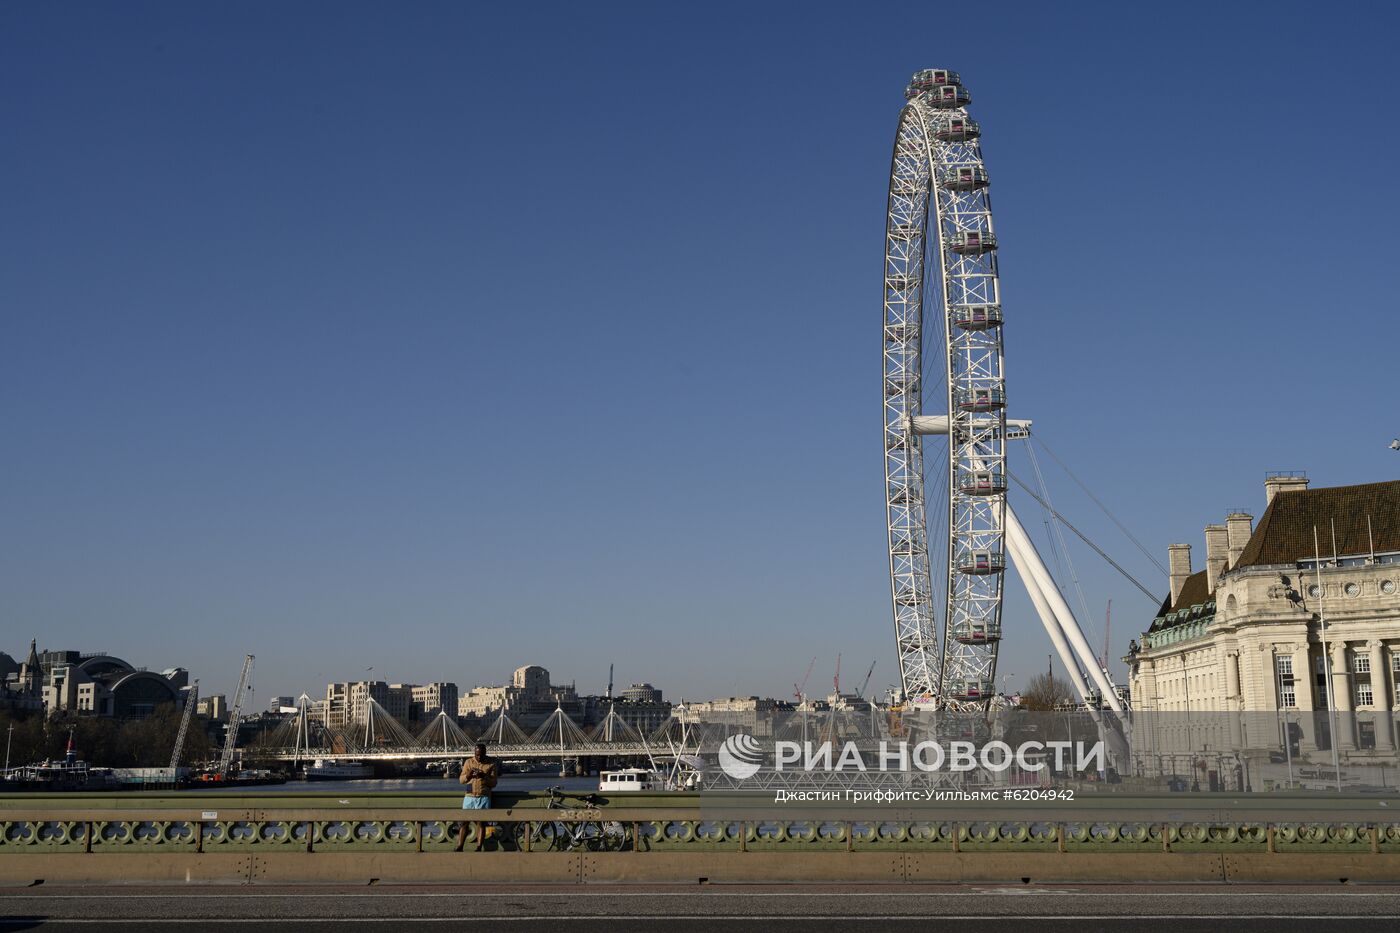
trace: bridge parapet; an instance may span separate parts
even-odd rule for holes
[[[374,878],[516,880],[561,877],[579,881],[597,878],[656,880],[695,870],[738,880],[777,879],[796,872],[828,878],[887,877],[891,880],[932,880],[940,869],[949,881],[983,875],[1089,880],[1177,877],[1212,879],[1312,879],[1394,877],[1400,868],[1400,822],[1364,820],[1345,808],[1329,820],[1287,821],[1272,815],[1159,821],[1128,813],[1088,813],[1081,819],[1008,818],[1005,813],[969,812],[966,819],[904,811],[859,818],[781,817],[756,807],[747,818],[717,818],[701,809],[695,795],[649,795],[632,803],[545,810],[546,796],[525,795],[502,801],[509,805],[488,811],[463,811],[436,795],[327,805],[327,801],[260,801],[248,795],[132,799],[127,795],[98,807],[98,801],[0,800],[0,881],[32,883],[33,879],[155,880],[236,876],[246,880],[336,880],[338,870],[351,879],[368,870]],[[465,825],[467,851],[456,851]],[[481,837],[486,850],[472,851]]]

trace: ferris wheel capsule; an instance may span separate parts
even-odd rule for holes
[[[1000,625],[981,623],[966,623],[952,627],[952,636],[958,643],[970,645],[985,644],[1000,640]]]
[[[994,688],[990,680],[984,679],[964,679],[952,685],[951,694],[957,699],[968,701],[977,701],[992,696]]]
[[[948,167],[940,176],[939,184],[945,189],[952,191],[971,191],[986,188],[988,184],[988,177],[984,168],[979,165],[960,165]]]
[[[961,115],[954,115],[935,129],[934,136],[942,142],[964,142],[976,139],[980,136],[980,126],[976,121]]]
[[[920,101],[931,107],[939,109],[950,109],[963,107],[970,104],[970,95],[967,90],[959,85],[946,84],[919,91],[915,96]]]
[[[1005,408],[1005,394],[1004,389],[997,387],[975,387],[959,388],[954,394],[954,402],[958,410],[969,413],[977,413],[996,412]]]
[[[1004,571],[1004,556],[998,552],[986,550],[974,550],[961,555],[957,563],[957,569],[959,573],[967,575],[990,575],[999,574]]]
[[[951,310],[951,314],[954,325],[964,330],[971,331],[983,331],[1000,326],[1003,322],[1001,305],[956,305]]]
[[[946,69],[922,69],[913,73],[910,82],[910,86],[926,89],[941,85],[961,85],[960,75],[956,72]]]
[[[959,473],[959,489],[963,494],[971,496],[989,496],[1003,494],[1008,490],[1004,475],[999,471],[972,471],[964,470]]]
[[[978,255],[992,251],[998,247],[995,234],[990,231],[973,231],[956,231],[947,237],[948,248],[953,252],[964,255]]]

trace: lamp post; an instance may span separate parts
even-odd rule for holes
[[[12,738],[14,726],[11,722],[8,727],[4,769],[4,775],[8,778]]]
[[[1244,748],[1241,755],[1236,756],[1240,759],[1244,772],[1244,793],[1252,793],[1252,788],[1250,779],[1249,762],[1249,753],[1248,755],[1249,744],[1247,730],[1248,722],[1245,718],[1241,724],[1242,728],[1243,742]]]

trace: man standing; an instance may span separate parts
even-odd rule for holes
[[[475,747],[473,757],[464,761],[459,777],[459,783],[469,786],[462,803],[463,810],[489,809],[491,805],[490,792],[496,786],[499,776],[499,763],[487,755],[487,745],[479,742]],[[478,822],[476,851],[483,849],[486,828],[485,824]],[[456,851],[461,851],[465,845],[468,823],[462,822]]]

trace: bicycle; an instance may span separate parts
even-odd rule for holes
[[[627,824],[617,821],[584,819],[580,820],[548,819],[535,823],[530,842],[532,848],[539,848],[549,851],[623,851],[631,848],[631,831]],[[546,805],[546,810],[559,811],[582,812],[590,816],[600,812],[600,801],[595,793],[566,795],[558,785],[548,788],[550,797]],[[518,849],[525,849],[526,823],[516,823],[513,830],[515,844]],[[568,807],[565,801],[570,795],[583,802],[584,808]]]

